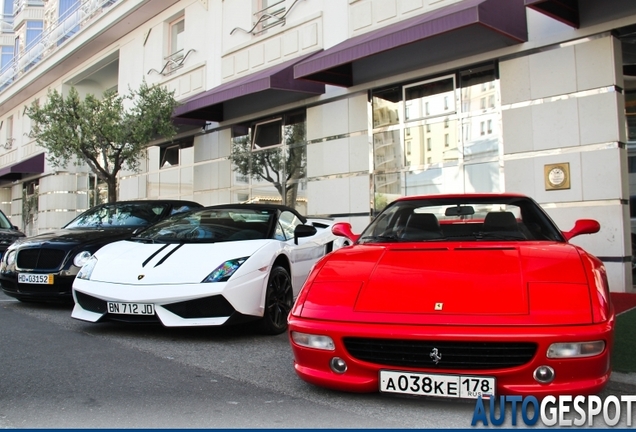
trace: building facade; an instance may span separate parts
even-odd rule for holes
[[[100,194],[93,175],[83,165],[53,169],[39,146],[28,137],[31,125],[23,110],[34,101],[46,99],[49,88],[65,93],[73,86],[83,95],[138,87],[142,81],[168,87],[181,103],[173,115],[180,132],[171,142],[152,142],[139,172],[124,172],[120,180],[119,199],[183,198],[209,205],[218,203],[272,201],[296,207],[305,214],[348,221],[359,231],[390,201],[404,195],[467,192],[518,192],[530,195],[544,207],[563,231],[571,229],[576,219],[593,218],[601,222],[601,233],[574,239],[606,263],[612,291],[632,291],[632,249],[629,197],[636,194],[636,153],[631,156],[636,130],[636,4],[631,0],[259,0],[4,0],[0,44],[0,201],[3,210],[29,235],[57,228],[96,202]]]

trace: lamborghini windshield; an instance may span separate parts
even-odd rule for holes
[[[359,243],[402,241],[476,241],[485,240],[528,241],[541,240],[564,241],[560,231],[538,205],[530,199],[515,197],[463,197],[459,198],[438,198],[398,201],[391,204],[381,213],[375,219],[360,236]]]
[[[169,243],[218,242],[263,239],[271,238],[273,228],[277,213],[274,209],[262,209],[224,208],[222,209],[201,209],[182,215],[173,216],[147,229],[131,240],[135,241]]]

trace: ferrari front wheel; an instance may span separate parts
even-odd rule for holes
[[[287,319],[293,303],[293,295],[290,275],[286,269],[276,265],[271,272],[267,284],[265,300],[265,305],[263,318],[259,322],[259,328],[262,333],[273,335],[283,333],[287,328]]]

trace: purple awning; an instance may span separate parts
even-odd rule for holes
[[[175,110],[173,117],[178,122],[182,119],[189,119],[222,122],[227,116],[223,103],[234,102],[242,98],[243,108],[249,111],[249,106],[253,105],[263,109],[263,104],[269,100],[273,102],[277,100],[301,99],[311,95],[323,94],[325,90],[325,85],[301,80],[293,79],[293,66],[300,61],[314,54],[312,53],[277,65],[238,79],[228,82],[200,94],[186,101]]]
[[[578,0],[525,0],[525,5],[530,8],[535,10],[573,27],[578,28],[580,23],[579,20],[579,9]]]
[[[379,73],[384,70],[384,76],[467,56],[527,41],[526,14],[524,0],[465,0],[387,26],[352,38],[298,63],[294,68],[294,77],[346,87],[383,77]],[[381,69],[375,73],[369,69]]]
[[[44,166],[45,156],[43,152],[30,158],[6,167],[0,168],[0,180],[10,180],[10,181],[22,179],[24,175],[40,174],[44,172]]]

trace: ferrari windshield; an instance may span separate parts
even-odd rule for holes
[[[199,210],[182,215],[173,216],[145,230],[131,240],[162,243],[215,242],[262,239],[270,238],[277,212],[273,209],[255,209],[239,208],[235,209],[227,208],[219,209],[210,208]]]
[[[101,205],[88,210],[67,224],[64,228],[68,229],[79,228],[91,228],[100,229],[104,228],[127,227],[133,228],[146,226],[158,221],[167,210],[168,204],[139,202],[129,203],[121,202]]]
[[[526,241],[543,240],[564,241],[560,231],[540,207],[532,199],[517,197],[444,197],[439,198],[404,200],[394,202],[381,212],[360,236],[359,243],[403,241],[481,241],[485,240]]]

